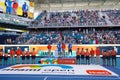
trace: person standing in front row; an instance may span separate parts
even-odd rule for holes
[[[51,53],[51,49],[52,47],[50,43],[49,43],[47,47],[48,48],[48,52],[50,59],[52,55]]]
[[[62,49],[62,44],[59,42],[57,46],[58,50],[58,54],[60,58],[62,53],[62,51],[61,53]]]
[[[32,64],[35,64],[36,58],[36,54],[37,54],[35,50],[35,48],[33,48],[32,55]]]
[[[80,64],[80,50],[81,49],[77,48],[76,55],[76,63],[79,64]]]
[[[22,64],[25,64],[25,55],[26,55],[24,50],[23,52],[22,50]]]
[[[87,48],[85,53],[86,59],[86,64],[88,64],[89,66],[90,62],[90,54]]]
[[[15,50],[12,48],[11,47],[10,54],[10,58],[11,62],[10,60],[11,64],[10,62],[11,65],[15,63],[14,62]]]
[[[26,56],[26,63],[29,64],[30,64],[30,53],[28,49],[27,48],[25,52]]]
[[[21,16],[26,17],[28,16],[28,6],[26,2],[24,2],[24,4],[22,6],[23,15]]]
[[[62,43],[62,51],[64,58],[65,56],[65,50],[66,46],[65,43]]]
[[[0,66],[2,66],[2,62],[3,56],[3,49],[0,49]]]
[[[82,60],[81,64],[84,64],[84,57],[85,53],[84,48],[82,48],[81,53],[81,62]]]
[[[117,54],[115,50],[114,51],[114,47],[111,52],[112,60],[112,66],[116,66],[116,62],[117,64],[116,60],[116,56]]]
[[[5,53],[4,56],[4,65],[6,65],[7,67],[8,63],[8,53]]]
[[[91,63],[94,64],[95,64],[95,59],[94,54],[95,56],[95,52],[92,47],[90,51],[91,59]]]
[[[70,52],[72,57],[72,44],[70,42],[68,45],[68,53],[70,56]]]
[[[100,64],[100,56],[101,52],[99,48],[97,46],[96,53],[96,64]]]
[[[106,53],[105,49],[102,53],[102,54],[103,66],[106,66]]]
[[[107,62],[107,66],[110,66],[110,56],[111,54],[109,49],[107,49],[106,52]]]
[[[22,53],[22,50],[18,47],[17,51],[16,49],[17,60],[17,64],[20,64],[20,57]]]

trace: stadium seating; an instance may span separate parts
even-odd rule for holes
[[[16,42],[19,42],[16,44],[46,44],[50,43],[52,44],[56,44],[61,40],[65,42],[66,43],[72,42],[74,44],[119,44],[120,42],[120,38],[119,33],[120,35],[120,30],[94,30],[96,31],[91,30],[87,31],[88,30],[79,31],[81,30],[66,30],[61,32],[59,31],[38,31],[30,32],[30,33],[25,35],[21,35]]]
[[[109,25],[119,25],[120,23],[119,24],[120,20],[120,10],[106,10],[102,11],[96,10],[78,10],[80,11],[62,12],[48,12],[43,16],[42,14],[45,13],[47,12],[45,12],[43,12],[41,13],[40,18],[36,18],[40,20],[39,21],[38,23],[37,21],[38,27],[53,26],[94,26],[92,25],[96,26]]]

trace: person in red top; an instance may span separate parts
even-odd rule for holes
[[[111,54],[109,49],[107,49],[106,52],[107,62],[107,66],[110,66],[110,56]]]
[[[25,52],[26,58],[26,63],[29,64],[30,64],[30,53],[28,49],[27,48]]]
[[[5,53],[4,56],[4,65],[6,65],[7,67],[8,63],[8,53]]]
[[[82,48],[81,53],[81,60],[82,60],[81,64],[84,64],[84,57],[85,53],[84,48]]]
[[[99,64],[100,62],[100,56],[101,52],[99,48],[97,46],[96,53],[96,64]]]
[[[0,49],[0,66],[2,66],[2,62],[3,56],[3,49]]]
[[[32,55],[32,63],[35,64],[36,56],[37,52],[36,54],[35,48],[33,48]]]
[[[91,59],[91,63],[94,64],[95,64],[95,59],[94,54],[95,56],[95,52],[92,47],[90,51]]]
[[[117,54],[115,50],[114,51],[114,47],[111,52],[112,60],[112,66],[116,66],[116,56]]]
[[[18,7],[18,2],[15,0],[13,0],[13,6],[12,4],[13,10],[13,14],[15,14],[16,15]]]
[[[17,51],[16,49],[17,60],[17,64],[20,64],[20,57],[22,53],[22,50],[18,47]]]
[[[25,62],[25,51],[23,51],[22,54],[22,64],[26,63]]]
[[[66,46],[65,43],[62,43],[62,51],[65,58],[65,50]]]
[[[10,56],[11,64],[14,64],[14,62],[15,50],[12,48],[10,51]]]
[[[47,47],[48,49],[48,53],[50,57],[52,56],[51,53],[51,49],[52,47],[50,43],[49,43]]]
[[[90,54],[87,48],[85,53],[86,59],[86,64],[90,64]]]
[[[103,65],[104,66],[106,66],[106,53],[105,49],[102,53]]]
[[[77,48],[76,55],[76,63],[79,64],[80,64],[80,50],[81,49]]]

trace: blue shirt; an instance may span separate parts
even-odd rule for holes
[[[58,51],[61,51],[62,47],[62,45],[60,44],[57,45]]]
[[[72,49],[72,44],[69,44],[68,47],[68,49]]]
[[[22,6],[22,10],[26,12],[28,11],[28,5],[27,4],[23,4]]]

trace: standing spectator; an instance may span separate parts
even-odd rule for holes
[[[96,64],[99,64],[100,62],[100,56],[101,52],[99,48],[97,46],[96,53]]]
[[[36,53],[35,48],[33,48],[32,55],[32,64],[35,64],[36,58],[37,51]]]
[[[25,1],[24,4],[22,6],[23,15],[21,16],[26,17],[28,16],[28,6]]]
[[[95,64],[95,59],[94,54],[95,56],[95,52],[92,47],[90,51],[91,59],[91,63],[94,64]]]
[[[61,53],[62,47],[62,46],[60,42],[59,42],[57,46],[58,50],[58,54],[61,58],[62,51]]]
[[[0,66],[2,66],[2,62],[3,56],[3,49],[0,49]]]
[[[13,0],[13,14],[16,15],[18,7],[18,2],[15,0]]]
[[[70,56],[70,52],[72,57],[72,43],[69,43],[68,46],[68,53]]]
[[[114,51],[114,47],[112,51],[111,50],[112,62],[112,66],[116,66],[116,54],[117,54],[115,50]]]
[[[84,57],[85,53],[84,48],[82,48],[81,53],[81,60],[82,60],[81,64],[84,64]]]
[[[77,48],[76,55],[76,60],[77,64],[80,64],[80,50],[81,49]]]
[[[17,60],[17,64],[20,64],[20,57],[22,53],[22,50],[18,47],[17,51],[16,49]]]
[[[7,67],[8,63],[8,53],[5,53],[4,56],[4,65],[6,65]]]
[[[52,56],[51,52],[51,48],[52,48],[51,44],[49,43],[47,47],[48,49],[48,53],[50,58]]]
[[[86,64],[90,64],[90,54],[87,48],[86,50],[86,54],[85,52],[86,60]]]
[[[14,62],[15,50],[12,48],[10,51],[10,58],[11,62],[10,60],[11,63],[9,64],[14,64]]]
[[[62,52],[65,58],[65,50],[66,46],[65,43],[62,43]]]

